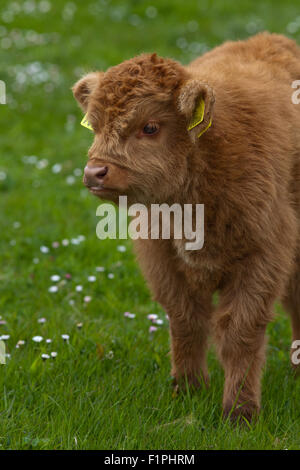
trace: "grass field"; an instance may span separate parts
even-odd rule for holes
[[[0,449],[300,449],[300,381],[294,381],[289,364],[290,324],[280,305],[276,307],[278,315],[269,329],[268,359],[263,381],[263,408],[257,423],[246,429],[236,429],[221,420],[223,373],[212,349],[209,355],[211,386],[209,391],[173,397],[169,377],[169,349],[168,326],[163,310],[153,302],[133,256],[130,241],[98,241],[95,232],[97,218],[95,214],[99,201],[88,194],[81,181],[88,147],[92,141],[92,133],[80,126],[81,113],[70,92],[70,87],[82,73],[91,69],[104,69],[143,51],[154,51],[186,62],[226,39],[243,38],[263,29],[284,33],[300,41],[299,1],[203,1],[161,0],[156,2],[127,0],[42,1],[0,0],[0,79],[7,83],[7,105],[0,105],[0,257],[0,337],[4,335],[8,355],[6,365],[0,365]],[[153,334],[149,332],[151,322],[146,316],[154,312],[163,322]],[[43,360],[41,355],[56,352],[56,357]],[[124,312],[135,313],[135,318],[124,316]],[[34,336],[42,336],[42,342],[33,341]],[[61,276],[59,281],[51,280],[52,275]]]

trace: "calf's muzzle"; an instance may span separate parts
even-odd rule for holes
[[[92,167],[86,166],[84,170],[84,177],[83,181],[86,186],[89,187],[96,187],[101,186],[108,172],[108,168],[107,166],[99,167]]]

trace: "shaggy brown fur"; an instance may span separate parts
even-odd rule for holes
[[[265,330],[273,315],[273,304],[280,297],[292,317],[293,339],[300,339],[300,106],[291,103],[292,81],[300,78],[300,48],[292,41],[282,36],[264,33],[245,41],[225,43],[185,67],[174,61],[144,54],[103,72],[92,73],[80,80],[73,88],[74,94],[95,129],[94,143],[89,151],[89,166],[106,167],[108,171],[95,193],[99,196],[116,202],[119,194],[127,194],[130,203],[203,203],[205,207],[205,242],[202,251],[185,251],[185,240],[136,240],[135,247],[140,264],[155,298],[169,314],[172,352],[172,374],[179,386],[185,376],[190,384],[209,383],[206,362],[207,338],[212,334],[225,374],[225,383],[223,405],[225,414],[234,417],[242,415],[249,419],[258,412],[260,405],[260,377],[265,358]],[[190,132],[186,129],[201,97],[205,102],[205,120]],[[160,127],[154,136],[143,135],[143,128],[149,121]],[[219,291],[218,307],[212,308],[212,296]],[[198,139],[198,134],[206,127],[212,116],[212,126]]]

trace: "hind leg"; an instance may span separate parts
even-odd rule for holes
[[[287,290],[285,296],[283,300],[283,304],[286,309],[291,316],[292,332],[292,339],[291,358],[292,366],[296,368],[298,372],[300,369],[300,353],[296,354],[297,350],[299,350],[300,340],[300,255],[298,255],[296,262],[296,268],[289,282]]]

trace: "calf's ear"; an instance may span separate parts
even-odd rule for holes
[[[72,88],[73,94],[78,103],[85,113],[87,110],[89,99],[92,92],[98,85],[104,72],[91,72],[79,80],[75,84]]]
[[[215,98],[212,88],[208,85],[196,79],[192,79],[184,83],[180,90],[178,101],[179,112],[184,115],[186,119],[187,127],[193,141],[194,141],[210,128],[212,121],[212,117]]]

